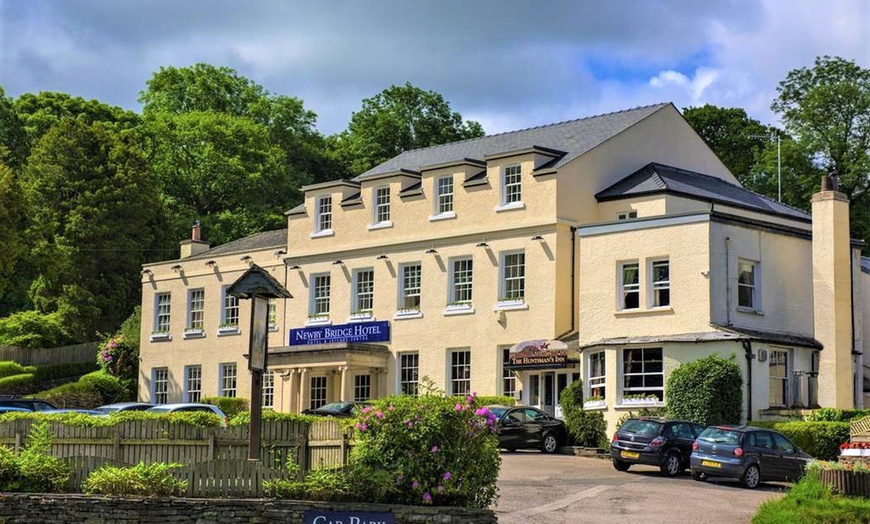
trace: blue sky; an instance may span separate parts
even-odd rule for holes
[[[671,100],[679,108],[710,103],[727,107],[739,107],[768,124],[777,122],[769,108],[779,82],[790,69],[812,65],[815,56],[837,54],[870,69],[870,2],[863,0],[719,0],[713,3],[694,0],[579,1],[461,0],[332,0],[328,2],[212,0],[0,0],[0,82],[8,96],[53,89],[138,110],[137,94],[159,66],[184,66],[199,62],[230,66],[275,93],[297,96],[319,115],[318,128],[327,135],[342,130],[362,100],[393,84],[411,83],[441,93],[464,117],[480,121],[489,134]]]

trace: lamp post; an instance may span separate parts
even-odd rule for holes
[[[291,294],[273,277],[265,270],[254,264],[228,288],[227,293],[239,299],[251,299],[251,314],[248,359],[248,367],[251,373],[251,414],[249,426],[249,460],[260,460],[262,408],[262,384],[263,374],[267,367],[268,327],[268,301],[272,298],[292,298]]]
[[[771,143],[775,142],[777,145],[777,172],[778,194],[778,201],[782,203],[781,186],[781,138],[778,132],[772,130],[769,135],[749,135],[749,138],[760,139],[765,140]]]

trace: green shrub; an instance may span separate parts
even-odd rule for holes
[[[13,361],[0,361],[0,379],[7,377],[24,374],[32,374],[36,372],[36,367],[32,366],[23,366]]]
[[[91,473],[84,483],[83,490],[85,494],[92,494],[157,497],[178,496],[184,494],[187,488],[187,481],[178,480],[169,471],[182,465],[174,463],[167,464],[158,462],[147,465],[141,462],[135,466],[127,467],[105,466]]]
[[[743,378],[734,354],[728,359],[713,355],[708,357],[683,364],[676,368],[669,376],[666,387],[668,416],[671,418],[692,421],[702,425],[725,424],[738,424],[741,420]]]
[[[818,459],[825,460],[835,460],[839,455],[839,446],[850,439],[849,422],[788,422],[766,421],[754,421],[749,424],[755,426],[769,428],[784,434],[805,452]]]
[[[0,345],[7,345],[31,349],[56,347],[68,342],[70,338],[64,325],[63,313],[55,312],[47,314],[34,310],[28,311],[20,311],[0,319]]]
[[[216,406],[221,409],[227,417],[231,418],[248,409],[248,400],[243,398],[235,397],[224,397],[217,396],[213,397],[203,397],[201,400],[202,403],[211,404]]]
[[[125,401],[133,399],[133,394],[128,388],[128,384],[102,370],[98,370],[83,376],[76,382],[64,384],[43,392],[37,393],[35,397],[48,401],[62,408],[66,407],[79,408],[91,408],[106,404]]]
[[[13,451],[4,446],[0,446],[0,491],[13,491],[17,490],[17,483],[19,476],[19,469],[17,457]]]
[[[752,520],[753,524],[818,523],[854,523],[867,522],[870,514],[870,499],[839,496],[834,495],[829,487],[823,485],[816,474],[808,473],[781,498],[771,498],[761,505]]]
[[[0,393],[5,393],[5,392],[29,385],[34,383],[34,373],[26,373],[23,374],[8,376],[0,378]]]
[[[510,396],[475,396],[475,406],[480,407],[490,405],[498,405],[513,406],[515,403],[514,398]]]
[[[34,375],[35,380],[39,382],[59,379],[71,377],[79,377],[97,370],[97,366],[93,363],[71,363],[41,366],[36,367]]]
[[[584,411],[583,406],[583,382],[578,379],[569,384],[562,392],[559,400],[567,430],[575,445],[587,447],[597,447],[606,437],[606,424],[602,411]]]
[[[262,411],[262,420],[279,420],[299,422],[309,426],[314,421],[320,419],[316,416],[277,412],[273,410],[268,409]],[[250,411],[242,411],[230,418],[228,426],[244,426],[250,423]]]
[[[834,422],[839,421],[848,421],[862,418],[870,416],[870,409],[852,410],[844,410],[833,408],[822,408],[815,410],[806,417],[805,421],[830,421]]]
[[[356,444],[351,455],[350,466],[381,472],[392,478],[396,489],[379,502],[391,502],[403,504],[429,504],[481,508],[485,508],[495,502],[497,497],[497,480],[500,463],[494,416],[485,408],[475,409],[473,395],[460,402],[430,390],[418,397],[401,395],[388,397],[374,403],[373,407],[364,409],[356,420]]]
[[[74,413],[9,412],[0,414],[0,422],[23,419],[52,422],[77,427],[110,427],[125,421],[150,420],[163,420],[173,424],[181,424],[196,427],[220,427],[223,423],[222,419],[215,414],[200,412],[187,412],[163,414],[159,413],[148,413],[141,411],[123,411],[110,414],[108,417]]]
[[[17,461],[19,470],[19,490],[27,492],[59,492],[70,475],[70,469],[59,459],[50,454],[52,435],[47,422],[41,422],[31,426],[27,445],[18,457]]]

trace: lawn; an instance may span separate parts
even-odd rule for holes
[[[810,473],[792,487],[784,497],[763,503],[752,520],[753,524],[836,523],[870,523],[870,499],[840,496],[832,494],[829,488],[821,484],[817,476]]]

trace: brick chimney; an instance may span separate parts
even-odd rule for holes
[[[197,220],[193,225],[192,230],[191,239],[180,241],[180,258],[182,259],[199,254],[208,250],[211,247],[209,243],[201,240],[201,229],[200,222]]]
[[[844,409],[854,409],[852,339],[852,281],[849,202],[845,194],[840,192],[836,172],[832,170],[829,175],[822,176],[821,191],[812,196],[812,241],[814,336],[824,347],[819,353],[818,399],[821,406]]]

